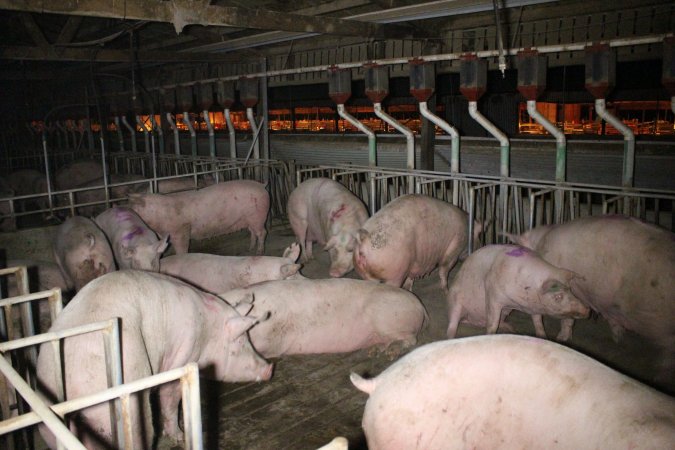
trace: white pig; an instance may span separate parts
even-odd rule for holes
[[[358,274],[364,279],[384,282],[393,286],[411,289],[415,279],[425,276],[438,267],[441,287],[447,290],[447,280],[449,272],[462,254],[466,252],[468,244],[468,215],[460,209],[444,201],[423,195],[406,195],[397,198],[389,203],[368,220],[358,234],[358,244],[354,252],[354,267]],[[481,229],[476,226],[476,233]]]
[[[164,275],[143,271],[119,271],[107,275],[88,284],[61,312],[50,331],[57,331],[117,317],[121,318],[121,347],[124,382],[128,382],[182,366],[190,362],[197,362],[202,376],[221,381],[240,381],[269,380],[273,367],[257,355],[251,347],[246,331],[258,322],[257,318],[242,314],[219,298],[200,291],[180,281]],[[94,334],[89,333],[64,339],[62,348],[65,372],[65,390],[68,399],[77,398],[103,390],[107,387],[103,338],[102,333]],[[108,448],[111,444],[110,407],[105,403],[85,410],[73,420],[87,449]],[[135,449],[149,449],[153,436],[149,397],[146,392],[132,396],[131,422]],[[181,393],[180,383],[170,383],[159,388],[159,399],[164,434],[175,440],[180,440],[177,410]],[[51,399],[60,391],[55,374],[53,347],[49,344],[43,344],[38,355],[37,376],[47,398]],[[42,433],[49,446],[55,449],[54,437],[43,428]],[[251,308],[250,304],[242,303],[240,310],[244,314]]]
[[[202,290],[216,294],[270,280],[294,279],[305,278],[299,274],[300,264],[295,264],[300,252],[299,245],[295,243],[285,250],[282,257],[262,256],[225,256],[197,253],[191,253],[168,256],[160,260],[160,272],[173,276],[189,283]]]
[[[295,354],[333,353],[348,352],[376,345],[384,348],[397,341],[401,341],[403,348],[417,343],[417,335],[427,321],[426,311],[416,296],[405,290],[373,282],[343,278],[337,279],[309,280],[311,279],[270,281],[227,292],[219,296],[234,305],[242,298],[253,296],[255,300],[253,313],[258,315],[269,310],[270,318],[248,332],[255,349],[263,356],[269,358]]]
[[[131,269],[159,271],[159,260],[162,253],[167,249],[169,236],[159,239],[153,230],[151,230],[133,210],[123,207],[114,207],[103,212],[95,218],[95,222],[103,231],[108,238],[111,246],[119,269]]]
[[[368,213],[362,201],[340,183],[327,178],[316,178],[304,181],[289,196],[287,211],[290,224],[302,248],[303,261],[307,261],[312,258],[312,248],[313,242],[317,242],[321,245],[325,245],[324,250],[329,251],[331,264],[329,273],[331,277],[340,277],[353,269],[353,251],[356,244],[356,236],[358,231],[368,218]]]
[[[675,441],[675,400],[615,371],[588,357],[556,343],[532,337],[509,335],[490,335],[435,342],[421,347],[403,357],[375,378],[366,380],[355,374],[350,377],[356,387],[369,395],[362,422],[369,450],[405,450],[412,449],[439,450],[464,448],[507,449],[670,449]]]
[[[91,219],[77,216],[68,219],[58,227],[53,244],[53,254],[68,286],[72,286],[78,291],[90,281],[102,275],[115,270],[115,263],[111,248],[105,235]]]
[[[265,226],[270,204],[269,196],[263,184],[250,180],[237,180],[217,184],[194,191],[187,191],[164,195],[160,194],[130,195],[130,207],[154,230],[160,234],[171,236],[173,246],[177,254],[188,253],[190,238],[202,239],[247,229],[251,232],[250,250],[256,249],[256,254],[261,255],[264,251],[264,243],[267,232]]]
[[[476,326],[487,327],[487,334],[494,334],[505,317],[514,309],[530,314],[538,337],[546,338],[542,315],[552,316],[558,318],[586,318],[591,310],[570,292],[569,282],[578,275],[570,271],[555,267],[543,260],[536,252],[523,247],[512,245],[490,245],[481,248],[472,254],[464,261],[447,294],[449,323],[447,334],[448,338],[454,338],[461,320]]]

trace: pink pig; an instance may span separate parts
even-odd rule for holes
[[[367,380],[353,373],[350,379],[358,389],[369,394],[362,423],[369,450],[515,449],[671,449],[675,440],[675,399],[631,379],[582,354],[553,342],[532,337],[511,335],[489,335],[435,342],[418,348],[396,362],[375,378]]]
[[[472,254],[464,261],[451,286],[447,295],[449,315],[448,338],[454,338],[461,320],[477,326],[487,326],[487,334],[494,334],[505,317],[514,309],[530,314],[538,337],[546,338],[542,315],[547,315],[559,318],[571,317],[576,318],[588,317],[590,310],[570,292],[569,281],[578,276],[573,272],[555,267],[543,260],[536,252],[523,247],[511,245],[490,245],[481,248]]]
[[[295,243],[285,250],[282,257],[264,256],[225,256],[197,253],[190,253],[165,257],[160,260],[160,272],[173,276],[189,283],[202,290],[216,294],[239,288],[247,287],[253,284],[269,280],[296,279],[305,278],[298,272],[301,266],[295,263],[299,256],[300,250],[299,245]]]
[[[366,280],[381,281],[394,286],[412,289],[413,280],[423,277],[439,266],[439,276],[442,288],[447,289],[448,274],[459,258],[466,251],[468,244],[468,215],[458,208],[446,202],[423,195],[405,195],[390,202],[367,221],[359,232],[357,246],[354,252],[354,266],[359,275]]]
[[[93,279],[115,270],[116,266],[111,248],[105,235],[91,219],[76,216],[68,219],[58,227],[53,244],[53,252],[56,262],[61,270],[67,285],[73,287],[78,291]]]
[[[164,275],[143,271],[119,271],[100,278],[89,284],[68,304],[57,318],[50,331],[57,331],[117,317],[121,318],[121,347],[124,382],[128,382],[182,366],[190,362],[198,362],[201,376],[227,382],[270,380],[273,367],[253,351],[246,332],[259,321],[246,313],[251,309],[250,298],[236,309],[214,296],[200,291],[180,281]],[[69,400],[104,390],[107,386],[105,356],[102,333],[90,333],[64,339],[62,346],[65,375],[65,391]],[[87,409],[73,419],[87,449],[110,448],[112,441],[109,404],[105,403]],[[152,417],[148,391],[131,397],[131,422],[135,449],[149,448],[153,437]],[[159,387],[159,402],[164,433],[175,440],[180,440],[181,434],[178,425],[178,405],[181,398],[181,387],[178,382]],[[53,399],[56,392],[63,392],[57,384],[53,348],[49,343],[40,348],[37,366],[37,375],[46,397]],[[56,448],[54,438],[45,428],[42,433],[51,448]]]
[[[249,180],[239,180],[220,183],[195,191],[187,191],[164,195],[160,194],[139,194],[130,196],[130,206],[153,230],[162,235],[170,235],[177,254],[187,253],[190,239],[202,239],[247,229],[251,232],[251,241],[250,250],[256,249],[257,254],[263,254],[265,237],[267,233],[265,226],[270,204],[269,196],[263,184]]]
[[[121,207],[113,207],[96,216],[95,221],[107,236],[112,248],[119,269],[133,269],[159,271],[159,261],[161,254],[167,249],[169,236],[159,239],[153,230],[152,231],[132,209]]]
[[[325,246],[324,249],[330,252],[331,265],[329,273],[331,277],[340,277],[353,269],[353,251],[356,244],[356,236],[358,231],[368,218],[368,213],[362,201],[341,184],[328,178],[317,178],[304,181],[293,191],[289,197],[287,210],[290,224],[302,248],[303,260],[306,261],[312,258],[312,249],[313,241]]]
[[[270,311],[269,319],[252,329],[249,334],[253,346],[263,356],[269,358],[295,354],[333,353],[348,352],[377,345],[385,348],[394,342],[402,342],[403,347],[413,345],[417,342],[417,335],[428,320],[424,307],[414,294],[399,288],[361,280],[339,278],[316,280],[307,279],[272,281],[256,284],[244,289],[233,290],[219,295],[231,304],[235,304],[242,298],[255,297],[253,313],[258,315]]]
[[[573,294],[600,314],[607,320],[617,342],[625,329],[631,330],[649,339],[664,350],[659,377],[671,385],[675,371],[675,286],[675,234],[659,227],[622,215],[584,217],[561,225],[546,227],[542,230],[538,227],[520,236],[510,236],[515,242],[528,244],[553,265],[574,271],[584,277],[574,279],[571,284]],[[571,337],[574,319],[563,319],[560,335],[563,340]]]

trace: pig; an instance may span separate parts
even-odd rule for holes
[[[234,382],[271,379],[273,367],[253,351],[246,333],[259,320],[247,314],[252,304],[243,302],[237,310],[220,299],[167,276],[150,272],[129,270],[115,272],[96,279],[81,290],[59,315],[50,331],[58,331],[90,323],[116,318],[121,318],[121,350],[124,382],[128,382],[196,362],[202,375],[219,381]],[[64,339],[62,350],[65,372],[65,391],[69,400],[104,390],[107,386],[102,333],[90,333]],[[85,410],[73,420],[87,449],[109,448],[112,443],[109,406],[105,403]],[[131,421],[135,449],[151,448],[153,433],[149,399],[146,391],[131,398],[132,412]],[[178,382],[159,387],[159,401],[164,434],[175,440],[180,440],[177,410],[182,390]],[[45,396],[52,401],[61,390],[57,382],[52,344],[41,345],[37,363],[37,377]],[[56,448],[53,436],[43,428],[43,436],[51,448]]]
[[[579,276],[571,271],[555,267],[545,261],[535,252],[524,247],[512,245],[489,245],[474,252],[464,261],[447,294],[449,323],[447,334],[448,338],[454,338],[461,320],[476,326],[486,327],[488,335],[496,333],[501,321],[514,309],[531,314],[537,337],[546,338],[542,316],[585,318],[591,310],[570,292],[569,281]]]
[[[402,349],[417,343],[417,335],[427,322],[427,315],[423,306],[414,294],[398,288],[368,281],[339,278],[318,280],[303,279],[295,280],[269,281],[219,294],[227,302],[236,305],[240,298],[254,297],[253,314],[261,314],[264,310],[271,313],[269,319],[249,331],[249,336],[255,349],[265,358],[273,358],[285,355],[349,352],[377,345],[383,349],[398,341]]]
[[[77,216],[68,219],[57,228],[53,244],[53,252],[55,260],[61,270],[67,285],[72,286],[78,291],[93,279],[112,271],[116,268],[112,251],[107,239],[103,232],[91,219]]]
[[[422,195],[411,194],[399,197],[389,203],[369,219],[359,231],[357,237],[357,244],[353,257],[355,270],[363,279],[380,281],[390,285],[411,290],[414,279],[423,277],[438,267],[442,290],[447,290],[447,282],[448,274],[459,258],[466,251],[468,244],[468,215],[458,208],[446,202]],[[476,226],[476,234],[481,230]]]
[[[23,169],[12,172],[7,178],[8,183],[16,196],[20,196],[46,193],[48,190],[46,177],[44,173],[34,169]],[[47,209],[47,197],[39,197],[29,201],[25,200],[26,204],[22,205],[23,209],[27,211],[28,204],[35,204],[39,209]]]
[[[599,449],[672,448],[675,438],[675,399],[650,388],[580,353],[553,342],[532,337],[512,335],[487,335],[431,343],[418,348],[403,357],[375,378],[365,379],[352,372],[350,379],[356,387],[369,395],[362,421],[368,448],[374,450],[485,448],[490,449]]]
[[[282,257],[262,256],[246,257],[213,255],[198,253],[190,253],[170,256],[163,258],[159,261],[161,272],[183,280],[204,291],[216,294],[239,288],[247,287],[253,284],[270,280],[295,279],[305,278],[299,274],[300,264],[294,264],[300,253],[300,247],[295,243],[285,250]]]
[[[159,240],[153,229],[152,231],[133,210],[123,207],[114,207],[103,212],[95,218],[95,222],[106,235],[112,248],[118,269],[134,269],[158,272],[160,265],[159,259],[168,246],[169,235]]]
[[[328,178],[316,178],[304,181],[290,194],[287,207],[287,211],[290,224],[302,248],[302,255],[305,262],[312,258],[312,246],[314,241],[325,246],[324,250],[329,251],[331,264],[329,273],[331,277],[340,277],[353,270],[353,252],[356,242],[356,234],[368,218],[368,213],[362,201],[341,184]]]
[[[75,192],[75,199],[76,203],[105,202],[104,179],[100,177],[75,186],[78,188],[99,188]],[[120,199],[126,199],[129,194],[136,191],[140,185],[134,184],[128,184],[109,188],[109,200]],[[143,176],[137,175],[111,174],[108,178],[107,183],[112,184],[145,180]],[[102,203],[97,205],[82,206],[77,209],[78,214],[84,216],[91,217],[101,213],[106,209],[106,205]]]
[[[16,260],[8,260],[6,266],[9,267],[26,266],[28,272],[30,292],[44,291],[53,288],[60,288],[63,293],[68,291],[74,287],[68,284],[59,267],[55,262],[18,259]],[[8,279],[8,296],[10,297],[19,295],[14,276]]]
[[[251,232],[250,250],[256,249],[256,254],[263,255],[266,232],[265,226],[270,204],[269,196],[263,184],[249,180],[236,180],[217,184],[198,190],[167,194],[135,194],[130,196],[129,205],[152,229],[162,235],[171,235],[172,244],[177,254],[188,253],[190,238],[202,239],[233,232],[246,228]]]
[[[576,272],[584,278],[574,278],[571,283],[573,294],[606,319],[617,342],[626,328],[647,338],[663,349],[659,379],[672,380],[675,369],[675,265],[675,234],[659,227],[623,215],[607,215],[580,218],[564,224],[547,227],[543,232],[536,228],[520,236],[510,236],[517,242],[526,242],[551,264]],[[572,333],[573,319],[563,319],[559,339],[568,340]]]
[[[58,170],[55,175],[54,182],[58,190],[68,190],[103,176],[103,167],[101,163],[97,161],[86,159],[74,161]]]

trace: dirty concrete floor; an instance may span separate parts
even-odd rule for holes
[[[202,381],[204,443],[206,449],[247,449],[274,450],[278,449],[311,450],[330,442],[334,436],[346,436],[352,450],[367,449],[360,423],[367,396],[354,388],[349,381],[350,372],[371,376],[377,375],[394,361],[385,355],[366,350],[347,354],[294,356],[278,358],[273,379],[268,382],[244,384],[227,384]],[[636,335],[628,332],[620,344],[614,343],[608,325],[603,319],[577,321],[569,346],[589,355],[626,374],[649,383],[656,369],[658,354],[655,348]],[[445,338],[447,323],[447,305],[435,270],[429,277],[414,283],[413,291],[423,302],[430,316],[430,323],[419,339],[419,345]],[[194,242],[191,251],[234,255],[248,253],[248,233],[239,233],[228,237]],[[295,240],[292,231],[281,223],[272,228],[266,243],[266,254],[279,256]],[[328,278],[329,255],[315,248],[315,258],[303,267],[302,274],[310,278]],[[530,317],[515,311],[508,320],[519,333],[534,335],[534,330]],[[462,324],[459,329],[459,337],[482,334],[484,330]],[[555,336],[559,328],[558,320],[545,320],[548,336]],[[450,283],[458,269],[458,265],[450,275]],[[348,277],[359,278],[353,271]]]

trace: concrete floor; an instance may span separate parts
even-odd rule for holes
[[[315,449],[329,442],[336,436],[346,436],[352,449],[367,449],[360,422],[367,397],[351,385],[348,375],[352,372],[374,377],[393,362],[387,355],[367,350],[347,354],[296,356],[278,358],[272,381],[257,383],[227,384],[202,380],[202,415],[205,448],[238,450]],[[646,382],[651,382],[658,358],[657,350],[638,336],[628,332],[620,344],[613,343],[608,325],[602,319],[577,321],[572,340],[567,344],[628,375]],[[439,285],[437,272],[433,272],[430,277],[416,282],[413,291],[425,305],[431,319],[419,338],[419,345],[445,338],[447,323],[447,304]],[[0,244],[6,243],[7,258],[52,259],[47,252],[50,229],[28,235],[21,232],[10,239],[0,239]],[[193,242],[190,251],[226,255],[248,255],[248,232],[240,232],[228,236]],[[282,222],[272,226],[266,242],[266,255],[280,256],[285,248],[295,240],[292,231]],[[328,278],[329,254],[315,249],[316,258],[303,267],[302,274],[310,278]],[[519,333],[535,335],[529,316],[514,312],[508,320]],[[462,324],[459,329],[459,337],[481,334],[484,330]],[[547,320],[548,336],[555,336],[559,326],[556,320]],[[172,448],[162,439],[160,449]],[[457,271],[457,266],[450,275],[450,284]],[[353,271],[348,277],[359,278]]]

